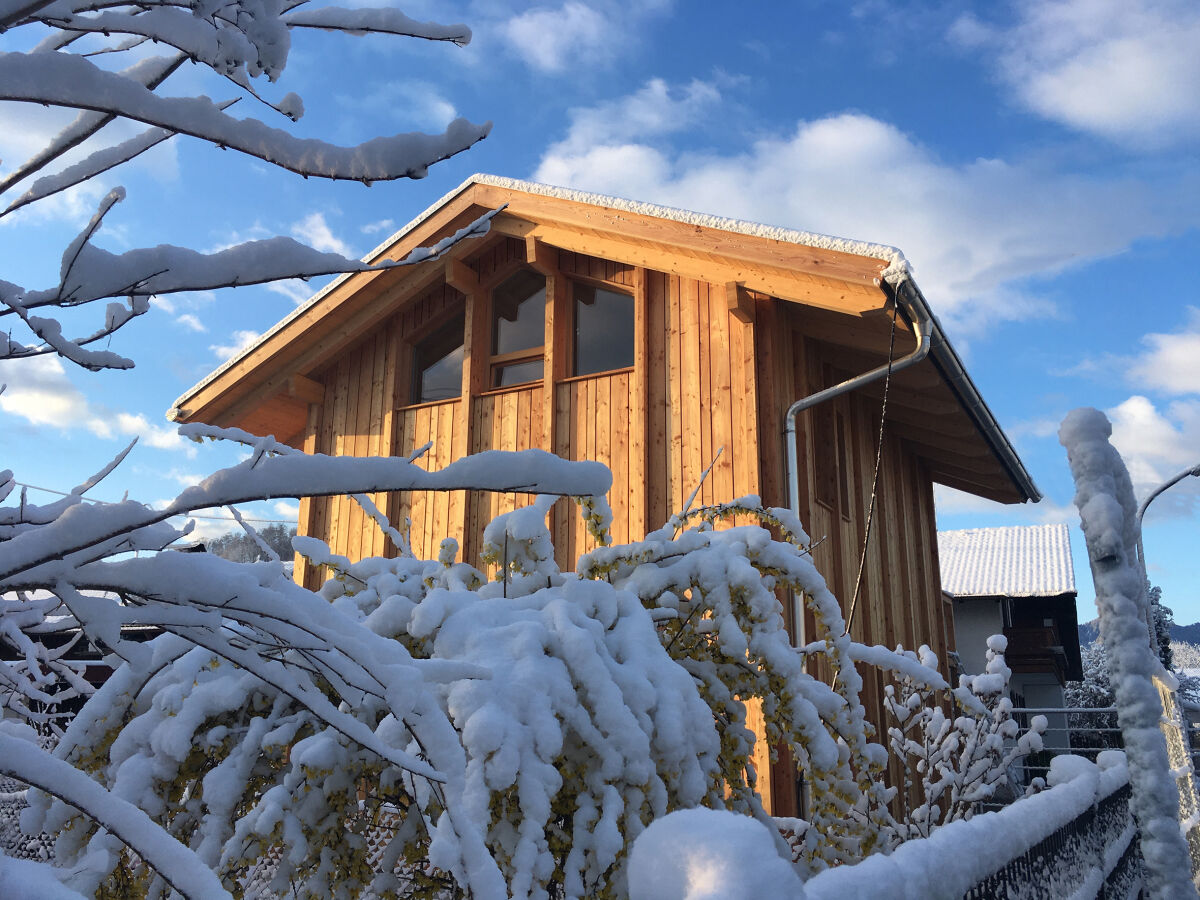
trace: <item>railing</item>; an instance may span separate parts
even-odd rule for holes
[[[1128,898],[1143,881],[1142,863],[1135,824],[1129,808],[1130,786],[1126,784],[979,882],[964,894],[964,900],[983,900],[1000,897],[1020,897],[1032,900],[1067,897]]]

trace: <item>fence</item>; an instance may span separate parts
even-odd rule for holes
[[[1058,898],[1068,896],[1124,899],[1135,895],[1142,883],[1142,861],[1136,838],[1136,827],[1129,808],[1131,790],[1127,783],[976,884],[964,894],[964,900],[989,900],[993,898]]]

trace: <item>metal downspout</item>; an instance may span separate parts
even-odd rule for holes
[[[894,290],[895,301],[904,312],[917,340],[917,346],[914,351],[899,360],[893,361],[796,401],[789,407],[785,416],[786,474],[788,485],[788,505],[793,514],[799,518],[799,481],[796,419],[800,413],[821,403],[887,376],[889,371],[894,374],[920,362],[928,355],[931,345],[932,323],[922,303],[914,301],[905,289],[910,284],[903,280]],[[798,646],[806,646],[803,608],[796,613]]]

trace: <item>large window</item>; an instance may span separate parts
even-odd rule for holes
[[[427,403],[454,398],[461,396],[464,354],[464,316],[460,314],[414,346],[414,376],[412,380],[411,403]]]
[[[530,269],[521,269],[502,283],[492,291],[492,351],[489,382],[491,387],[501,387],[541,380],[544,372],[546,277]]]
[[[634,298],[627,294],[581,282],[573,282],[574,330],[573,375],[585,375],[634,366],[635,325]]]

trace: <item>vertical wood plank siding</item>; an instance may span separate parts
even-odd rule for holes
[[[856,640],[912,649],[927,643],[939,657],[943,674],[948,677],[947,656],[954,640],[941,598],[931,480],[911,448],[885,430],[873,523],[851,634]],[[851,392],[801,414],[797,423],[800,470],[801,519],[817,546],[812,557],[842,605],[843,616],[848,614],[859,567],[874,470],[880,411],[878,402]],[[763,441],[759,448],[764,474],[764,499],[769,503],[786,503],[786,485],[766,476],[771,471],[782,473],[782,443],[777,439],[789,403],[859,373],[839,368],[837,348],[805,337],[803,309],[760,298],[757,304],[758,323],[757,340]],[[863,699],[869,719],[882,729],[882,675],[872,667],[860,668],[865,684]],[[838,447],[837,422],[845,422],[846,441]],[[821,478],[831,478],[833,490],[821,487]],[[806,615],[807,633],[811,638],[814,622]],[[791,360],[785,376],[779,357]],[[828,677],[829,673],[815,668],[813,674]],[[895,784],[900,771],[890,773]],[[846,495],[838,487],[844,479]]]

